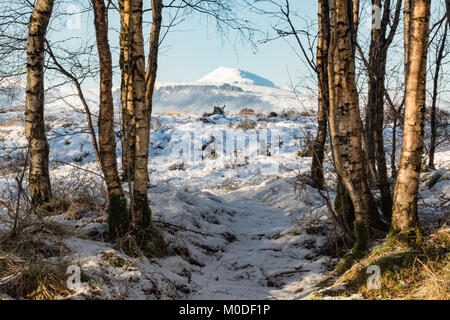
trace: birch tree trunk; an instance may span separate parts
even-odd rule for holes
[[[318,0],[318,17],[319,25],[317,45],[317,64],[318,86],[318,114],[317,118],[318,122],[318,132],[314,144],[313,155],[311,167],[311,175],[314,185],[322,190],[324,181],[323,170],[324,151],[327,135],[327,114],[329,110],[328,77],[327,67],[328,59],[328,53],[330,38],[330,13],[328,0]]]
[[[152,14],[153,18],[150,39],[150,49],[147,70],[145,72],[145,64],[144,49],[142,31],[142,0],[135,0],[135,8],[133,12],[132,22],[133,26],[133,50],[134,54],[133,58],[134,68],[134,94],[136,126],[136,155],[135,172],[134,195],[134,223],[135,227],[144,229],[151,226],[151,210],[149,204],[147,191],[149,178],[148,173],[148,158],[150,134],[150,123],[151,115],[153,90],[155,82],[157,66],[157,59],[159,44],[159,37],[161,25],[161,19],[162,1],[156,0],[152,0]]]
[[[152,110],[152,101],[156,79],[158,64],[159,41],[162,22],[162,14],[163,0],[151,0],[152,4],[153,12],[153,19],[150,42],[150,50],[147,67],[145,80],[146,84],[146,92],[145,99],[148,110],[149,108],[149,114],[151,118]]]
[[[409,58],[407,64],[407,77],[406,88],[404,129],[402,149],[398,174],[395,187],[392,220],[392,224],[391,228],[393,233],[403,232],[417,236],[419,225],[417,206],[417,202],[423,146],[424,134],[424,121],[426,109],[425,105],[426,73],[427,52],[430,10],[430,0],[413,0],[411,8],[411,35],[409,41]]]
[[[112,62],[110,49],[108,41],[108,28],[104,0],[93,0],[96,35],[97,44],[100,68],[100,103],[98,124],[101,167],[106,182],[109,198],[107,211],[110,236],[114,239],[118,236],[122,236],[128,231],[130,220],[126,199],[121,185],[117,167],[116,146],[114,128],[114,110],[112,92]]]
[[[409,53],[409,49],[411,26],[411,0],[404,0],[404,62],[405,94],[406,97],[406,84],[408,76],[407,76]],[[397,174],[396,159],[396,147],[397,135],[396,137],[397,121],[398,121],[397,117],[394,117],[393,136],[392,142],[392,146],[393,150],[392,151],[391,158],[392,178],[396,178],[398,173]],[[398,111],[398,115],[402,110],[404,106],[400,105]]]
[[[37,0],[35,4],[33,12],[30,19],[26,50],[27,54],[26,79],[27,79],[26,90],[26,109],[25,113],[26,127],[26,135],[28,142],[30,157],[29,180],[29,185],[31,200],[34,207],[41,207],[50,200],[52,194],[48,167],[49,163],[49,146],[46,137],[44,119],[44,48],[47,29],[52,13],[54,2],[53,0]]]
[[[121,24],[120,37],[120,64],[122,77],[121,78],[121,93],[122,115],[122,174],[124,180],[133,180],[134,175],[135,155],[136,128],[134,114],[133,86],[132,53],[132,40],[133,38],[130,25],[131,11],[131,5],[130,0],[120,0],[119,4]]]
[[[356,50],[357,37],[359,26],[359,16],[360,4],[360,0],[348,0],[349,12],[351,12],[353,16],[352,17],[351,30],[352,28],[352,49],[354,53]]]
[[[429,160],[428,167],[435,170],[434,159],[436,144],[437,135],[436,128],[436,113],[438,93],[438,84],[440,75],[440,71],[442,66],[442,61],[444,57],[444,50],[446,46],[446,40],[447,36],[448,24],[445,24],[444,33],[440,41],[440,45],[436,59],[435,72],[433,79],[433,91],[432,95],[431,118],[431,123],[430,127],[431,131],[430,145],[429,154]]]
[[[361,122],[359,110],[359,100],[355,80],[354,50],[352,50],[353,40],[351,7],[348,0],[331,0],[331,14],[332,18],[330,47],[328,63],[330,105],[330,131],[336,168],[348,192],[353,203],[355,216],[354,231],[356,240],[353,251],[356,256],[360,256],[368,249],[369,231],[369,219],[372,210],[376,209],[367,181],[364,164],[364,157],[362,147],[362,141]]]
[[[410,50],[411,30],[411,25],[412,3],[413,0],[404,0],[404,65],[405,87],[405,96],[406,94],[406,85],[408,77],[408,67]]]

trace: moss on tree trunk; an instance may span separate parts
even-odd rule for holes
[[[145,229],[151,226],[152,213],[149,204],[149,200],[147,194],[135,193],[134,198],[134,206],[135,216],[134,223],[136,228],[141,229]]]
[[[364,256],[367,252],[369,247],[369,232],[368,228],[364,222],[356,220],[354,223],[354,232],[356,239],[352,252],[355,258],[360,258]]]
[[[351,199],[340,178],[338,178],[336,189],[336,195],[334,203],[336,215],[345,226],[351,233],[353,223],[355,219],[354,208]]]
[[[107,210],[106,209],[108,219],[109,235],[112,240],[116,239],[117,237],[121,237],[125,235],[129,231],[131,222],[131,216],[127,208],[127,201],[123,195],[113,194],[109,194],[109,200]]]
[[[388,239],[398,241],[403,243],[411,247],[419,247],[422,243],[422,233],[419,227],[415,227],[410,229],[402,230],[394,228],[393,228],[389,231],[388,238]]]

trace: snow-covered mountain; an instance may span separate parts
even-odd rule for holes
[[[220,67],[198,80],[198,82],[203,83],[218,83],[222,84],[226,83],[231,84],[239,84],[261,86],[276,88],[275,84],[269,80],[247,71],[237,69],[222,67]]]
[[[200,114],[211,111],[214,106],[226,106],[225,111],[229,114],[237,113],[244,108],[250,108],[257,112],[266,113],[270,111],[280,112],[293,109],[299,112],[304,111],[315,111],[317,107],[317,98],[314,94],[295,92],[289,89],[276,86],[272,81],[250,72],[238,69],[220,67],[196,81],[190,82],[157,82],[154,95],[153,110],[154,114],[166,114],[170,112],[177,112],[193,114]],[[16,80],[0,87],[0,113],[13,111],[22,112],[25,104],[25,85],[23,81]],[[59,110],[69,104],[79,110],[83,110],[75,89],[69,85],[53,88],[46,93],[46,110]],[[84,94],[92,111],[96,112],[98,108],[98,88],[85,89]],[[438,100],[438,107],[450,113],[450,99],[446,96],[440,96]],[[120,88],[116,87],[113,93],[116,108],[120,108]],[[10,112],[8,116],[15,117]],[[426,102],[431,105],[431,100]],[[364,103],[360,106],[364,107]]]
[[[292,91],[277,87],[273,82],[255,74],[247,71],[222,67],[220,67],[195,82],[157,82],[153,105],[153,110],[157,113],[162,113],[174,111],[180,112],[201,113],[211,110],[213,106],[226,106],[226,111],[231,112],[237,112],[244,108],[251,108],[257,112],[278,111],[294,109],[299,111],[314,108],[315,102],[313,97],[304,95],[296,95]]]

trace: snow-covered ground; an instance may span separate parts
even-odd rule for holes
[[[151,298],[222,299],[294,299],[307,297],[337,261],[327,255],[326,246],[334,242],[334,230],[328,219],[325,201],[312,187],[297,184],[296,175],[308,172],[311,159],[297,154],[315,134],[315,119],[300,113],[314,108],[314,101],[304,106],[284,90],[271,85],[269,80],[237,70],[222,70],[204,77],[199,83],[172,86],[160,84],[157,98],[167,101],[177,96],[181,102],[174,115],[156,110],[152,120],[149,195],[155,223],[162,231],[171,254],[163,259],[131,258],[101,239],[106,227],[104,214],[83,209],[82,202],[52,218],[72,229],[73,236],[63,240],[69,256],[90,279],[81,292],[88,298],[117,298],[142,299]],[[99,182],[98,171],[85,119],[77,97],[71,95],[71,89],[62,87],[47,94],[46,119],[50,148],[51,176],[54,187],[58,192],[87,192],[83,188]],[[16,164],[23,160],[26,145],[22,97],[20,93],[14,97],[1,96],[0,104],[0,194],[14,192],[18,170]],[[421,215],[436,219],[448,212],[450,192],[450,148],[444,143],[436,153],[437,172],[424,173],[421,191]],[[234,92],[233,85],[242,90],[237,96],[258,96],[266,102],[256,101],[262,114],[248,117],[236,115],[238,111],[251,105],[237,105],[226,110],[226,115],[200,116],[205,111],[212,111],[212,106],[225,104],[214,98],[214,90]],[[298,113],[269,118],[268,111],[281,111],[289,108],[275,106],[288,100]],[[0,207],[0,230],[8,230],[11,221],[4,207]],[[196,113],[186,112],[189,100],[193,107],[208,94],[214,102],[198,106]],[[96,90],[87,90],[86,96],[94,114],[98,98]],[[334,190],[331,172],[328,176],[331,198]],[[169,87],[174,91],[169,99],[163,93]],[[118,161],[120,166],[120,144],[118,139]],[[389,126],[385,132],[388,142],[390,131]],[[223,87],[215,90],[208,85]],[[180,95],[183,89],[187,95]]]

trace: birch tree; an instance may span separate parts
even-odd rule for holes
[[[441,27],[440,25],[436,34],[436,42],[435,46],[436,48],[435,65],[433,79],[432,103],[431,107],[430,128],[431,132],[429,152],[429,156],[428,167],[431,169],[435,169],[434,159],[438,136],[437,131],[437,103],[439,92],[439,81],[441,76],[441,72],[443,61],[448,52],[445,51],[447,45],[448,29],[448,25],[446,22],[447,18],[443,20],[444,28],[442,35],[437,34]]]
[[[409,52],[406,73],[405,113],[402,152],[400,160],[399,169],[395,187],[391,229],[393,234],[401,232],[416,235],[419,227],[417,204],[418,191],[422,158],[426,106],[425,105],[426,75],[427,51],[430,13],[430,4],[431,0],[415,0],[411,2],[411,14],[410,35],[409,39],[405,41],[408,45]]]
[[[328,52],[330,40],[330,15],[329,2],[326,0],[318,0],[318,21],[319,25],[318,30],[316,66],[318,82],[318,114],[317,118],[318,124],[318,132],[314,143],[312,163],[311,166],[311,178],[317,188],[322,188],[324,183],[323,168],[324,151],[327,134],[327,114],[329,110],[328,77],[327,65],[328,61]]]
[[[134,86],[133,90],[135,107],[136,129],[136,153],[135,172],[134,195],[134,223],[136,227],[143,228],[148,228],[151,224],[151,211],[147,193],[148,177],[148,159],[150,132],[150,123],[153,92],[156,78],[159,43],[159,37],[161,28],[162,16],[162,0],[152,0],[152,25],[150,39],[150,46],[149,57],[147,65],[147,71],[145,71],[145,65],[144,46],[142,32],[142,0],[134,0],[135,9],[132,9],[133,14],[132,18],[133,30],[133,68]]]
[[[136,125],[135,126],[133,92],[132,45],[133,35],[131,29],[131,4],[132,0],[120,0],[119,5],[121,26],[120,31],[120,54],[121,82],[121,94],[122,116],[122,175],[125,180],[133,180],[134,175],[135,157]]]
[[[127,232],[129,228],[130,217],[127,208],[127,202],[121,184],[117,167],[115,135],[114,130],[114,112],[112,92],[112,62],[111,53],[108,41],[108,34],[107,13],[104,0],[93,0],[95,27],[100,69],[100,102],[98,123],[100,156],[101,168],[106,182],[108,193],[108,205],[107,212],[108,216],[109,232],[111,237],[121,236]]]
[[[351,1],[343,0],[331,0],[331,37],[328,64],[330,106],[330,113],[329,120],[334,159],[337,171],[353,203],[355,216],[354,231],[356,240],[353,250],[355,256],[361,255],[368,249],[370,216],[377,214],[370,211],[377,210],[368,185],[366,174],[362,144],[361,120],[360,118],[358,93],[356,88],[353,43],[352,8]]]
[[[53,0],[37,0],[30,18],[26,51],[27,55],[26,76],[26,109],[25,114],[26,126],[26,134],[30,156],[29,181],[29,187],[32,204],[37,207],[41,207],[50,200],[52,194],[48,167],[49,163],[49,146],[46,137],[44,118],[44,59],[45,41],[47,29],[52,13],[54,2]]]

